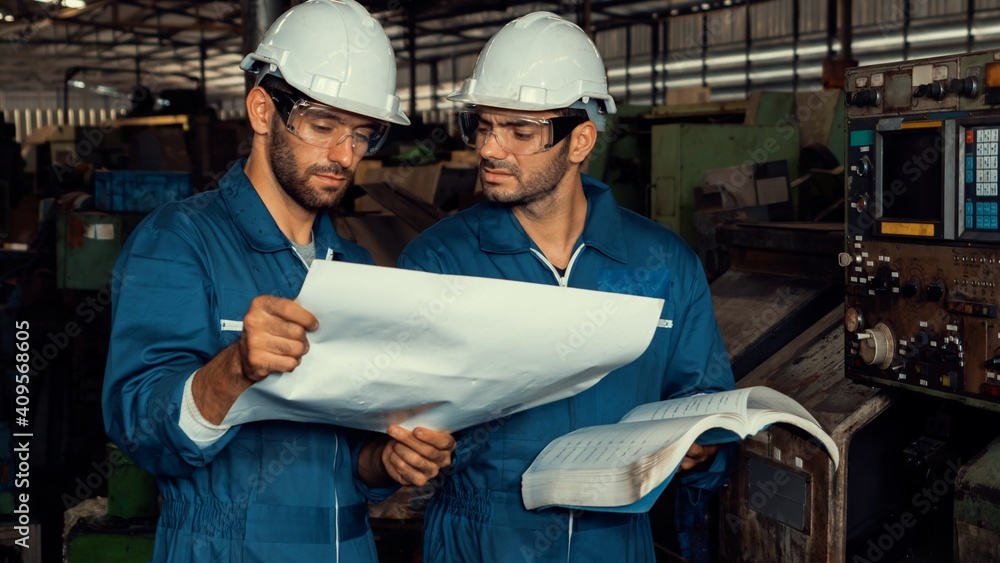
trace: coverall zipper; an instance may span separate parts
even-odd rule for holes
[[[335,483],[333,488],[334,496],[334,519],[335,551],[335,557],[334,562],[339,563],[340,559],[340,540],[339,517],[339,494]],[[333,473],[336,474],[336,470],[339,451],[339,438],[334,441],[335,448],[333,462]],[[291,249],[306,269],[308,273],[309,266],[295,247],[293,245]],[[332,250],[328,249],[326,260],[332,259]]]
[[[581,243],[575,250],[571,257],[563,276],[559,275],[558,271],[544,255],[539,251],[533,248],[529,250],[550,270],[560,287],[568,287],[568,281],[574,263],[586,245]],[[568,521],[567,556],[567,563],[569,563],[570,559],[574,519],[574,514],[573,509],[569,509]],[[575,403],[571,396],[568,401],[571,429],[571,431],[576,429],[575,418]]]

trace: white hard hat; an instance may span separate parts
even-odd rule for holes
[[[363,7],[353,0],[309,0],[286,11],[271,25],[258,47],[243,59],[239,68],[263,76],[269,74],[282,78],[290,85],[316,101],[341,109],[376,119],[407,126],[410,122],[400,107],[400,101],[396,93],[396,65],[394,53],[382,27]]]
[[[535,12],[514,20],[506,25],[491,38],[481,53],[471,76],[465,80],[460,90],[448,96],[449,100],[468,104],[531,111],[581,107],[587,110],[590,117],[602,130],[604,118],[598,114],[616,112],[615,103],[608,91],[605,67],[596,46],[578,26],[550,12]]]

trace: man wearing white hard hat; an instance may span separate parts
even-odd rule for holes
[[[340,201],[362,157],[376,153],[391,124],[408,125],[396,95],[394,54],[379,23],[353,0],[310,0],[282,14],[240,68],[257,75],[256,86],[247,94],[246,107],[254,136],[250,156],[232,167],[216,189],[155,210],[136,230],[123,249],[114,271],[112,336],[103,396],[106,431],[130,458],[156,476],[163,499],[155,543],[154,561],[273,562],[277,561],[376,562],[377,556],[367,517],[367,500],[379,500],[394,490],[393,482],[421,485],[449,463],[454,440],[446,433],[390,427],[391,438],[327,425],[268,420],[229,427],[222,420],[243,390],[273,373],[293,372],[308,349],[307,334],[319,326],[315,317],[294,302],[313,259],[373,263],[368,251],[338,237],[326,211]]]
[[[580,427],[614,423],[635,406],[663,399],[734,388],[733,376],[713,312],[708,286],[698,258],[681,238],[665,228],[618,206],[608,186],[580,173],[616,103],[608,93],[604,64],[594,44],[579,27],[553,14],[540,11],[512,21],[491,38],[480,55],[471,77],[449,98],[464,105],[457,116],[464,141],[478,151],[481,184],[487,201],[436,224],[413,241],[398,260],[401,267],[442,273],[471,275],[664,298],[661,322],[648,349],[634,362],[609,374],[596,385],[578,395],[459,433],[453,468],[426,509],[424,529],[424,563],[451,561],[523,562],[536,561],[653,562],[655,557],[648,515],[559,509],[526,510],[521,500],[521,475],[549,441]],[[694,445],[681,465],[679,501],[698,508],[725,479],[731,448]],[[681,538],[682,549],[691,552],[687,537]]]

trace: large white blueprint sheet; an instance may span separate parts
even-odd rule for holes
[[[297,301],[318,318],[321,327],[309,335],[310,349],[294,372],[271,375],[244,392],[231,409],[224,423],[235,424],[268,419],[329,423],[382,432],[391,424],[454,431],[577,394],[595,384],[610,371],[635,360],[650,344],[662,310],[663,300],[611,293],[475,277],[435,274],[315,259]]]

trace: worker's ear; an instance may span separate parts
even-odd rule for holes
[[[264,89],[257,85],[247,94],[246,101],[247,114],[251,127],[257,135],[265,135],[269,133],[271,129],[271,122],[275,107],[270,97]]]
[[[575,164],[582,164],[590,154],[596,144],[598,133],[595,124],[591,121],[586,121],[575,128],[570,136],[570,140],[569,161]]]

